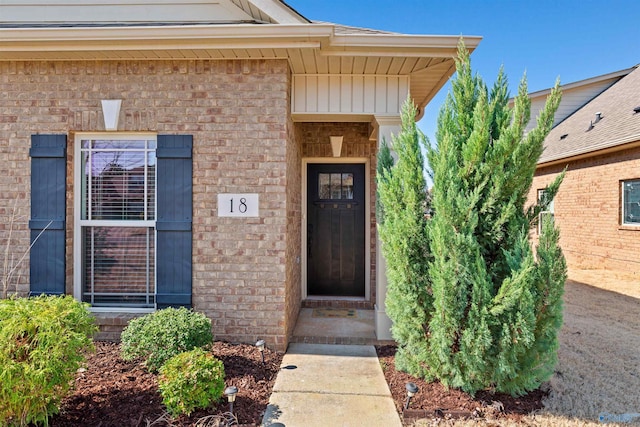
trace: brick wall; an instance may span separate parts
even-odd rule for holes
[[[299,129],[290,119],[288,124],[287,151],[286,199],[287,203],[287,234],[286,255],[285,320],[285,334],[287,338],[291,336],[295,327],[301,304],[301,258],[302,190],[301,186],[302,178],[301,168],[302,164],[302,154]]]
[[[369,176],[370,221],[371,227],[369,231],[370,239],[370,286],[371,292],[369,301],[358,308],[372,309],[375,302],[376,295],[375,278],[376,243],[375,212],[375,186],[377,151],[377,142],[369,140],[369,123],[299,123],[300,136],[302,143],[302,156],[307,157],[326,157],[330,160],[333,156],[330,141],[330,135],[343,135],[343,142],[341,154],[341,158],[357,157],[369,159]]]
[[[294,314],[296,293],[288,303],[285,294],[299,288],[299,275],[294,264],[299,247],[299,156],[290,118],[290,74],[285,60],[259,61],[186,61],[0,62],[0,234],[0,245],[6,245],[10,218],[14,201],[20,219],[12,236],[10,256],[16,258],[28,248],[30,135],[36,133],[60,133],[68,135],[67,292],[73,291],[73,140],[75,132],[104,131],[100,99],[123,99],[119,131],[147,131],[169,134],[192,134],[194,139],[193,306],[213,319],[215,335],[221,339],[252,342],[259,337],[282,349],[286,342],[285,307],[289,322]],[[221,192],[258,193],[260,198],[260,218],[217,218],[216,195]],[[18,290],[28,292],[28,258],[17,271]]]
[[[567,173],[555,201],[554,209],[556,222],[560,229],[560,243],[568,263],[569,269],[600,269],[635,274],[640,268],[640,227],[620,226],[621,197],[619,180],[640,178],[640,147],[569,163]],[[537,169],[529,197],[529,204],[534,201],[538,190],[549,184],[566,165],[559,165]],[[536,231],[531,235],[536,240]]]

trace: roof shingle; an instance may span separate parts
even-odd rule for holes
[[[632,142],[640,141],[640,113],[635,113],[634,108],[640,106],[640,67],[636,66],[633,71],[589,102],[551,130],[544,143],[544,151],[537,163],[542,164],[618,146]],[[601,119],[597,122],[596,113],[600,113]]]

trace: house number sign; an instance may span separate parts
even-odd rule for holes
[[[250,193],[235,194],[233,193],[226,193],[222,194],[218,194],[218,217],[259,217],[259,195]]]

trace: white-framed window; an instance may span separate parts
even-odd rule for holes
[[[538,226],[537,231],[540,235],[542,231],[543,220],[546,218],[550,218],[554,222],[554,201],[552,200],[548,206],[546,210],[540,212],[538,219]],[[544,189],[537,189],[537,199],[540,203],[545,194],[546,190]]]
[[[156,158],[157,137],[153,134],[77,134],[75,140],[74,171],[75,226],[74,253],[74,283],[76,297],[96,308],[151,309],[155,308],[156,278]]]
[[[622,216],[621,221],[622,225],[640,226],[640,179],[633,179],[631,180],[627,180],[621,181],[621,199],[622,205],[621,212]]]

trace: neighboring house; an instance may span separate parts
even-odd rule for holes
[[[560,243],[568,263],[569,270],[609,270],[623,277],[637,277],[640,269],[640,176],[640,69],[636,67],[564,86],[563,102],[567,99],[579,99],[574,110],[560,108],[559,122],[545,139],[545,149],[539,161],[529,198],[532,203],[546,185],[566,167],[567,173],[548,215],[553,215],[561,233]],[[547,95],[544,91],[533,95]]]
[[[285,348],[301,307],[322,304],[375,309],[378,338],[389,339],[389,321],[384,312],[386,281],[376,233],[375,179],[377,144],[399,131],[401,106],[408,96],[418,105],[420,113],[452,74],[459,36],[406,35],[310,21],[280,0],[159,1],[89,0],[83,2],[2,0],[0,7],[0,194],[3,219],[1,244],[8,249],[10,263],[29,251],[29,241],[36,242],[11,286],[21,294],[69,294],[91,304],[106,332],[119,330],[131,316],[168,306],[188,305],[212,318],[217,338],[248,342],[264,337],[274,348]],[[29,215],[28,227],[15,222],[10,243],[8,227],[15,203],[17,212]],[[473,51],[481,38],[465,37],[466,46]]]

